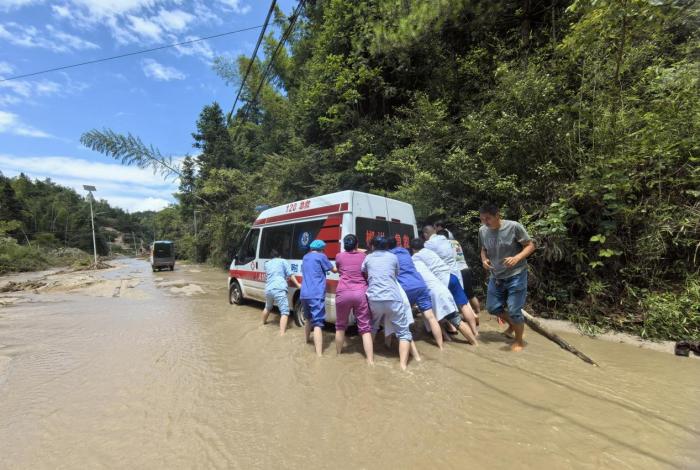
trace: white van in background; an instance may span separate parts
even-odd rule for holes
[[[308,251],[309,244],[315,239],[322,239],[326,244],[325,253],[332,262],[342,249],[342,238],[348,234],[355,234],[359,240],[359,247],[366,249],[374,236],[381,235],[397,239],[403,247],[408,247],[411,239],[417,236],[416,220],[412,206],[403,202],[375,195],[354,191],[344,191],[290,203],[269,209],[260,213],[244,240],[230,266],[228,281],[230,304],[241,304],[247,299],[265,302],[265,262],[270,259],[270,251],[274,248],[288,261],[300,282],[302,258]],[[326,318],[328,322],[335,323],[335,293],[338,282],[338,274],[332,274],[328,276],[326,302]],[[305,324],[298,289],[290,286],[289,292],[290,304],[293,308],[295,322],[299,327]]]

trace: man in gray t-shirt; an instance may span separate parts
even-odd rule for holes
[[[509,324],[509,328],[503,333],[510,338],[514,334],[515,343],[510,347],[514,351],[520,351],[523,347],[524,317],[522,313],[527,294],[527,257],[534,252],[535,247],[526,230],[519,222],[501,219],[498,207],[493,204],[484,204],[480,209],[480,218],[483,225],[479,228],[479,238],[481,249],[481,258],[484,269],[491,273],[487,293],[487,310]],[[506,305],[508,309],[508,314],[504,313]]]

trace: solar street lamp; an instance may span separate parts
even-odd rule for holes
[[[95,234],[94,221],[94,217],[92,203],[92,199],[94,198],[92,194],[93,191],[96,191],[96,187],[91,185],[83,185],[84,190],[88,191],[89,195],[88,199],[90,204],[91,217],[92,233],[93,244],[94,258],[94,262],[96,266],[97,264],[96,241]]]

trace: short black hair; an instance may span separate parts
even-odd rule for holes
[[[415,238],[411,240],[410,245],[412,250],[414,251],[418,251],[424,248],[424,240],[420,238]]]
[[[500,211],[499,206],[494,203],[490,202],[485,202],[480,206],[479,211],[480,214],[484,214],[497,215]]]
[[[358,245],[358,241],[357,237],[353,234],[347,234],[343,239],[343,243],[345,251],[354,251]]]
[[[374,250],[386,250],[387,248],[387,240],[385,237],[381,236],[375,236],[372,240],[371,244]]]
[[[280,253],[275,249],[273,247],[270,251],[270,258],[275,258],[280,257]]]
[[[449,232],[445,229],[442,229],[438,231],[437,234],[440,235],[447,237],[449,236]]]
[[[446,223],[441,219],[437,220],[432,224],[436,227],[439,226],[445,228],[446,228]]]
[[[391,249],[396,248],[397,244],[397,242],[395,238],[388,238],[387,241],[387,249]]]

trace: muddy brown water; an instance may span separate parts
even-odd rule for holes
[[[410,364],[408,373],[400,372],[396,354],[377,343],[377,366],[365,366],[357,336],[350,338],[349,352],[337,358],[328,331],[325,356],[317,360],[298,327],[280,339],[277,324],[259,324],[259,305],[232,307],[226,301],[226,274],[206,267],[178,265],[175,272],[152,273],[144,261],[122,260],[120,268],[99,273],[90,287],[14,293],[24,301],[0,307],[0,468],[607,468],[700,468],[700,362],[569,334],[565,338],[602,364],[595,369],[530,331],[524,353],[510,354],[492,322],[485,322],[479,349],[450,342],[442,353],[424,340],[417,342],[424,361]]]

